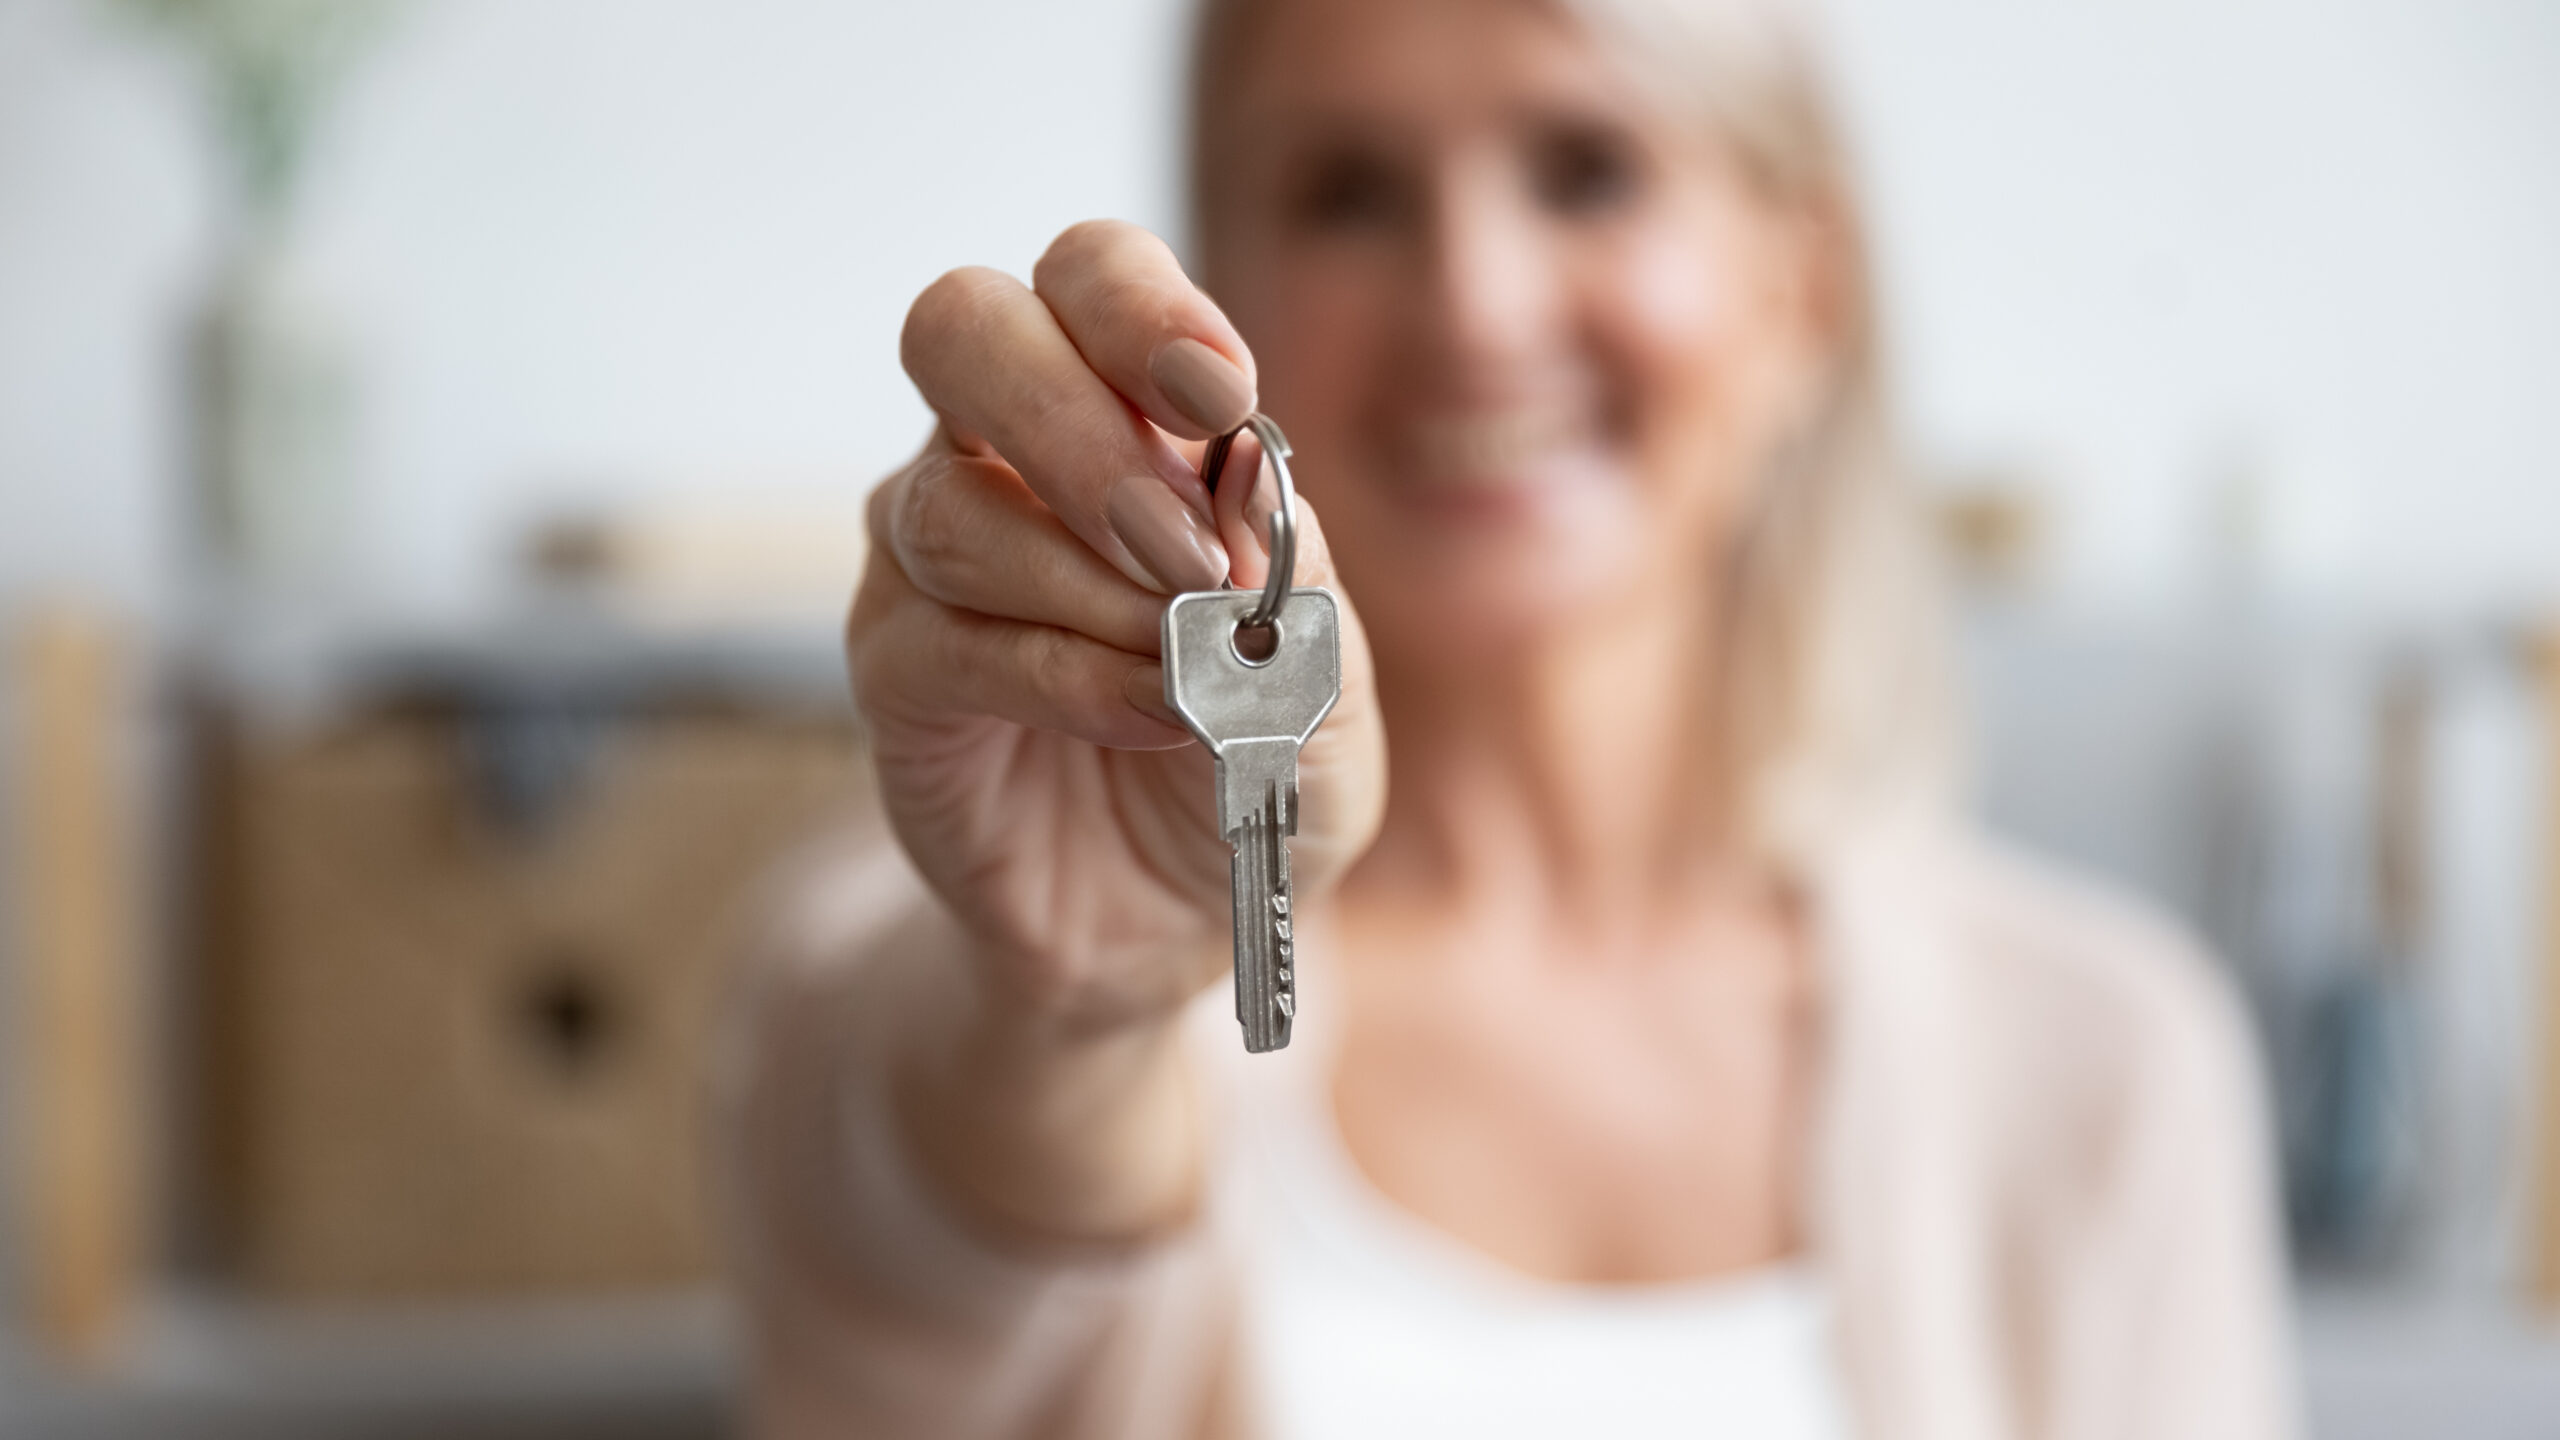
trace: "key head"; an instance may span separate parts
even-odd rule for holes
[[[1340,648],[1337,603],[1329,591],[1316,587],[1293,588],[1274,620],[1276,643],[1265,657],[1251,660],[1238,644],[1238,632],[1261,598],[1256,592],[1208,591],[1178,595],[1168,604],[1163,623],[1163,657],[1167,703],[1213,754],[1238,740],[1283,739],[1302,744],[1328,714],[1340,693]]]

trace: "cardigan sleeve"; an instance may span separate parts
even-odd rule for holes
[[[2297,1433],[2295,1385],[2264,1087],[2245,1021],[2227,987],[2196,957],[2186,965],[2194,982],[2180,1022],[2159,1035],[2130,1101],[2121,1138],[2119,1216],[2126,1224],[2119,1274],[2130,1309],[2122,1436],[2205,1440],[2279,1440]]]
[[[2189,935],[2136,904],[2005,852],[1975,850],[1962,876],[1961,979],[1948,996],[1964,1011],[1964,1108],[1986,1144],[1978,1223],[1987,1239],[1994,1362],[2006,1375],[2003,1431],[2028,1440],[2287,1440],[2298,1433],[2298,1404],[2265,1090],[2249,1025],[2230,977]]]
[[[778,920],[750,948],[737,975],[714,1066],[715,1171],[726,1261],[743,1314],[752,1434],[774,1440],[857,1435],[880,1440],[1000,1440],[1033,1436],[1190,1437],[1234,1434],[1232,1288],[1204,1226],[1132,1247],[1029,1252],[978,1235],[940,1203],[909,1162],[885,1096],[881,1038],[900,1022],[897,988],[884,957],[948,942],[948,921],[885,835],[855,835],[815,855],[768,912]]]
[[[2229,981],[2196,945],[2151,920],[2082,908],[2069,929],[2070,962],[2039,965],[2041,985],[2015,965],[2004,972],[2013,998],[2043,990],[2008,1026],[2034,1061],[2004,1072],[2008,1114],[2034,1117],[2011,1132],[2014,1202],[1993,1212],[2013,1252],[2029,1256],[2008,1341],[2022,1433],[2045,1440],[2286,1440],[2297,1433],[2295,1380],[2264,1089],[2247,1023]]]

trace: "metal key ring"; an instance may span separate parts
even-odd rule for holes
[[[1255,433],[1275,473],[1280,501],[1271,518],[1270,569],[1260,602],[1243,623],[1256,628],[1271,624],[1293,588],[1295,550],[1294,487],[1287,461],[1291,451],[1283,432],[1268,416],[1256,411],[1241,425],[1212,439],[1203,459],[1202,477],[1214,497],[1226,459],[1238,435],[1249,427]]]

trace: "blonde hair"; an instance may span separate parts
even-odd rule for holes
[[[1698,123],[1721,141],[1769,202],[1807,218],[1826,246],[1835,356],[1829,395],[1779,453],[1729,556],[1721,743],[1740,840],[1776,860],[1800,863],[1859,823],[1947,801],[1955,774],[1953,706],[1946,679],[1941,586],[1893,446],[1875,299],[1851,158],[1821,66],[1818,27],[1805,0],[1547,0],[1590,32],[1670,114]],[[1203,0],[1195,33],[1190,96],[1190,176],[1194,233],[1208,241],[1217,192],[1215,97],[1245,61],[1251,18],[1274,0]]]

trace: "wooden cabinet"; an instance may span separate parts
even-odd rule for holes
[[[338,1297],[585,1290],[677,1284],[702,1278],[708,1263],[702,1100],[707,1036],[757,888],[779,856],[862,798],[867,775],[848,723],[831,717],[663,704],[481,710],[453,704],[388,704],[283,738],[220,725],[207,732],[201,855],[217,1234],[249,1282],[289,1295]]]

